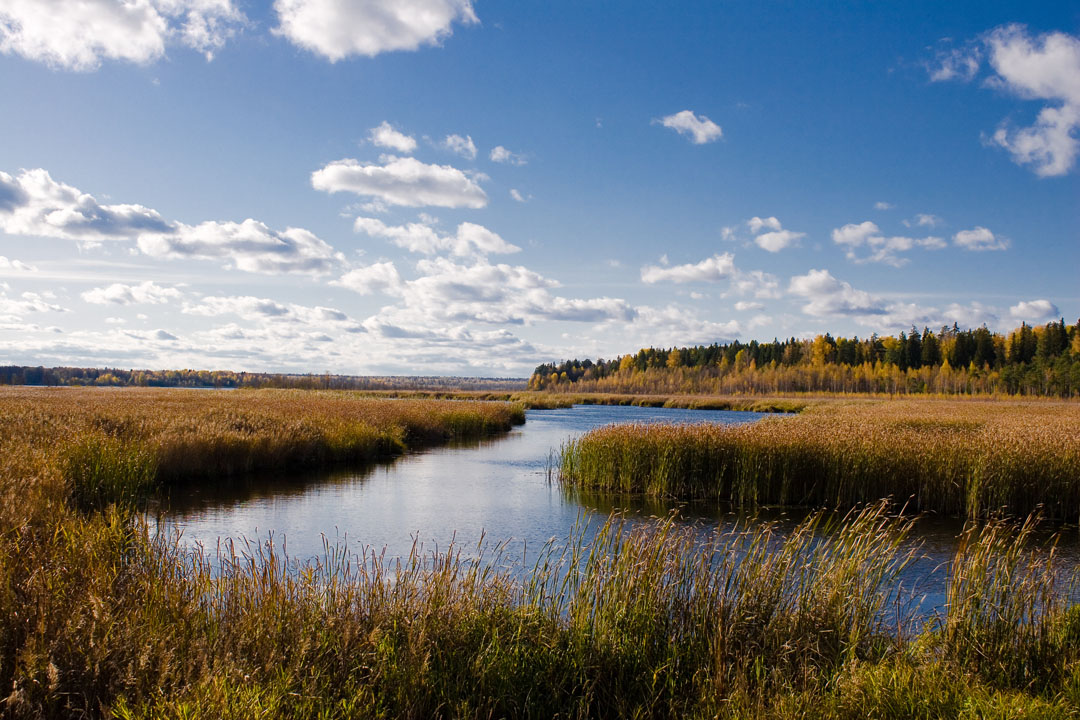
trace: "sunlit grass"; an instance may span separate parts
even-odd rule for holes
[[[1050,518],[1076,521],[1080,516],[1080,407],[1072,403],[1046,403],[904,400],[888,402],[818,404],[793,417],[773,418],[747,425],[617,425],[598,429],[568,443],[562,452],[561,475],[565,482],[588,490],[644,493],[659,496],[714,499],[745,507],[768,505],[848,506],[889,496],[916,509],[979,518],[1002,512],[1022,517],[1037,509]]]

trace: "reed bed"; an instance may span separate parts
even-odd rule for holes
[[[771,418],[743,426],[699,425],[620,425],[600,428],[566,444],[561,455],[560,476],[565,484],[593,491],[610,491],[692,499],[714,499],[745,508],[766,505],[847,507],[888,497],[918,510],[974,518],[1006,513],[1020,518],[1037,510],[1050,519],[1075,522],[1080,518],[1080,407],[1073,403],[899,400],[813,405],[795,417]]]
[[[464,559],[459,548],[396,560],[327,544],[322,559],[297,567],[268,542],[206,553],[153,534],[116,511],[62,517],[62,533],[46,526],[30,532],[0,534],[0,682],[7,693],[0,706],[7,717],[221,718],[484,717],[925,717],[990,716],[1071,717],[1080,712],[1079,619],[1057,597],[1066,590],[1044,556],[1031,556],[1024,535],[973,533],[955,565],[953,582],[962,589],[943,617],[916,633],[896,633],[890,587],[912,554],[901,545],[911,521],[889,516],[880,504],[831,525],[817,515],[785,535],[772,525],[744,526],[704,538],[670,521],[631,525],[614,516],[592,530],[579,526],[564,543],[550,544],[523,574],[494,546],[481,546]],[[968,647],[969,635],[1002,637],[1011,629],[1007,650],[1023,658],[1023,672],[1004,673]],[[1009,587],[971,569],[1005,547],[1032,581]]]
[[[143,498],[158,484],[200,481],[254,471],[285,471],[350,462],[369,461],[456,438],[475,438],[503,432],[524,421],[523,407],[506,403],[368,398],[353,393],[283,390],[202,391],[169,389],[1,388],[0,393],[0,482],[47,485],[83,509],[104,507],[110,502]]]

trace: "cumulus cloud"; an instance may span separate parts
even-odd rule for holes
[[[447,135],[442,144],[444,148],[461,156],[470,160],[474,160],[477,156],[477,149],[475,144],[470,136],[463,136],[455,134]]]
[[[208,221],[194,226],[166,220],[155,210],[136,204],[101,205],[93,196],[54,180],[44,169],[24,170],[17,178],[0,171],[0,197],[8,198],[0,207],[0,233],[74,240],[85,246],[118,241],[135,241],[142,252],[153,257],[223,260],[240,270],[265,273],[326,273],[345,261],[343,256],[309,231],[297,227],[278,232],[251,218],[240,223]]]
[[[712,256],[694,264],[688,264],[666,267],[648,265],[641,269],[641,280],[649,285],[662,282],[685,283],[690,282],[715,282],[729,278],[735,273],[734,257],[730,252]]]
[[[0,171],[0,231],[10,234],[50,237],[93,243],[121,239],[133,239],[146,232],[168,232],[173,228],[155,211],[140,205],[130,204],[101,205],[94,197],[68,185],[53,180],[45,169],[23,170],[16,178]]]
[[[947,322],[955,323],[961,327],[974,328],[985,324],[989,326],[995,325],[999,321],[998,311],[994,308],[974,301],[968,304],[953,303],[947,306],[943,314],[944,318]]]
[[[688,136],[693,144],[705,144],[722,138],[722,128],[704,115],[696,115],[692,110],[684,110],[662,118],[658,121],[665,127],[675,130],[681,135]]]
[[[778,277],[760,270],[744,271],[736,269],[731,278],[730,286],[727,295],[742,297],[752,296],[761,299],[777,298],[781,296]]]
[[[931,80],[970,80],[975,77],[984,55],[993,71],[986,84],[1012,93],[1021,98],[1046,102],[1033,125],[1017,129],[1004,122],[990,137],[991,143],[1007,150],[1018,164],[1030,166],[1037,175],[1044,177],[1065,175],[1074,167],[1080,148],[1080,38],[1059,31],[1032,36],[1024,25],[1010,24],[996,28],[980,38],[981,45],[944,56],[944,61],[931,71]]]
[[[790,279],[788,291],[791,295],[804,298],[807,302],[802,309],[804,313],[818,317],[877,314],[883,314],[885,309],[881,301],[864,291],[856,290],[849,283],[835,279],[827,269],[812,269],[805,275],[795,276]]]
[[[395,265],[391,262],[387,261],[353,269],[343,275],[339,280],[330,282],[331,284],[343,287],[362,295],[378,292],[393,294],[400,292],[402,282]]]
[[[749,301],[737,301],[734,306],[735,310],[742,312],[756,311],[763,310],[764,306],[762,303]]]
[[[895,208],[895,205],[889,202],[885,201],[879,201],[874,203],[874,209],[882,211],[890,210]]]
[[[486,259],[479,259],[470,264],[461,264],[447,258],[431,258],[417,262],[417,278],[398,283],[394,290],[401,300],[400,305],[384,308],[377,318],[364,322],[369,329],[389,332],[388,328],[433,328],[432,323],[463,323],[520,324],[544,321],[598,322],[615,319],[627,320],[634,317],[635,311],[622,299],[605,297],[578,299],[555,295],[551,291],[558,283],[522,266],[489,263]],[[369,287],[363,280],[349,277],[350,273],[337,284],[349,287]]]
[[[408,154],[414,152],[418,144],[414,138],[397,130],[385,120],[378,126],[371,129],[369,136],[370,141],[375,145]]]
[[[778,231],[782,229],[780,221],[774,216],[763,218],[756,216],[747,221],[747,225],[752,233],[758,233],[764,229]]]
[[[517,202],[522,203],[526,202],[526,199],[520,191],[512,187],[509,192],[511,198]]]
[[[13,299],[7,295],[8,291],[7,287],[0,287],[0,318],[7,316],[16,318],[25,314],[41,312],[67,312],[66,308],[50,302],[52,298],[47,295],[33,292],[25,292]]]
[[[771,253],[776,253],[795,244],[807,234],[783,229],[780,220],[774,216],[764,218],[755,216],[748,220],[746,224],[752,234],[755,234],[754,241],[761,248]],[[725,228],[725,236],[734,237],[734,230],[726,232],[730,229]]]
[[[1056,305],[1044,298],[1030,301],[1022,301],[1009,308],[1010,316],[1018,320],[1029,321],[1035,323],[1044,322],[1055,319],[1061,314]]]
[[[986,251],[1005,250],[1010,246],[1006,239],[998,237],[991,231],[985,227],[977,226],[972,229],[957,232],[953,238],[954,244],[967,250],[976,251]]]
[[[884,236],[876,224],[868,221],[857,224],[850,223],[832,231],[833,243],[847,247],[846,257],[856,263],[878,262],[900,267],[908,262],[907,258],[900,257],[898,253],[906,252],[916,247],[928,249],[940,249],[946,246],[945,241],[938,237],[930,236],[922,238],[914,238],[902,236]],[[865,246],[872,251],[869,255],[861,256],[855,250]]]
[[[137,244],[142,253],[155,257],[169,259],[223,260],[230,265],[247,272],[271,274],[292,273],[327,274],[345,263],[344,256],[308,230],[295,228],[277,231],[254,219],[247,219],[240,223],[208,221],[194,226],[177,223],[169,233],[146,233],[139,236]]]
[[[933,214],[920,213],[915,216],[915,225],[921,227],[936,227],[944,223],[944,220],[940,217]]]
[[[460,223],[454,236],[441,235],[428,223],[411,223],[401,226],[389,226],[376,218],[358,217],[354,224],[355,230],[376,237],[386,238],[398,246],[409,251],[430,254],[441,252],[450,252],[459,256],[494,253],[504,254],[518,252],[521,248],[505,241],[501,236],[483,226],[469,222]]]
[[[0,270],[10,270],[29,273],[36,272],[37,268],[33,266],[16,259],[10,259],[4,256],[0,256]]]
[[[4,0],[0,5],[0,52],[17,55],[61,69],[84,71],[96,69],[104,59],[149,63],[162,57],[168,44],[176,42],[204,53],[208,58],[246,23],[246,19],[230,0],[140,0],[132,2],[118,2],[114,0]]]
[[[136,285],[130,285],[119,283],[97,288],[81,293],[83,300],[89,303],[102,305],[111,304],[125,305],[140,304],[163,304],[182,298],[182,292],[175,287],[166,287],[158,285],[151,281],[145,281]]]
[[[452,34],[452,25],[456,22],[467,25],[479,22],[469,0],[275,0],[274,7],[280,24],[273,32],[288,39],[292,43],[334,62],[356,55],[372,57],[387,51],[415,50],[424,45],[436,45]]]
[[[319,328],[331,326],[353,332],[363,332],[362,326],[353,320],[345,313],[334,308],[319,306],[309,306],[292,303],[283,303],[270,299],[251,296],[209,296],[201,298],[198,302],[185,303],[182,308],[182,313],[210,317],[234,315],[246,321],[259,324],[276,323],[294,324]]]
[[[487,205],[487,195],[472,177],[452,166],[425,164],[413,158],[401,158],[389,156],[382,159],[382,164],[363,164],[354,159],[344,159],[330,163],[312,174],[312,184],[315,189],[331,193],[344,191],[366,196],[390,205],[413,207],[432,206],[455,208],[481,208]]]
[[[525,165],[527,161],[523,155],[513,152],[503,146],[499,145],[491,150],[489,157],[491,161],[495,162],[520,166]]]

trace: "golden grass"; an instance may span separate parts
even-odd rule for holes
[[[261,470],[288,471],[337,463],[367,461],[453,438],[478,437],[504,431],[525,420],[521,406],[496,403],[369,398],[354,393],[283,390],[225,391],[165,389],[91,388],[0,388],[0,482],[29,484],[50,494],[65,496],[82,508],[101,507],[111,501],[144,496],[154,483],[174,483]]]
[[[628,425],[603,427],[569,443],[562,453],[561,474],[565,483],[588,490],[626,492],[683,498],[710,498],[746,507],[765,505],[849,506],[888,497],[917,509],[978,518],[1002,512],[1022,517],[1037,509],[1054,520],[1080,520],[1080,404],[1055,402],[907,400],[814,404],[797,416],[767,419],[747,425]]]

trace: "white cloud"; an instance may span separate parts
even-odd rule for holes
[[[172,227],[155,211],[140,205],[124,204],[102,205],[93,197],[73,187],[53,180],[45,169],[23,170],[17,178],[0,171],[0,231],[11,234],[60,238],[92,243],[121,239],[132,239],[146,232],[168,232]]]
[[[757,233],[764,229],[769,229],[775,231],[781,230],[782,226],[779,220],[774,216],[763,218],[756,216],[747,221],[747,225],[752,233]]]
[[[1073,168],[1080,150],[1080,140],[1077,136],[1080,129],[1080,38],[1059,31],[1033,36],[1025,26],[1015,23],[996,28],[980,38],[989,64],[995,74],[986,80],[986,85],[1006,90],[1024,99],[1047,101],[1033,125],[1015,130],[1004,123],[991,135],[990,142],[1007,150],[1018,164],[1031,166],[1036,174],[1043,177],[1064,175]],[[943,55],[939,67],[931,72],[931,80],[970,80],[975,77],[984,54],[978,47]]]
[[[68,185],[55,181],[44,169],[24,170],[17,178],[0,171],[0,233],[68,239],[90,247],[106,242],[135,241],[142,252],[155,257],[174,258],[221,259],[244,271],[267,273],[295,272],[324,274],[343,262],[343,256],[307,230],[291,227],[280,233],[251,218],[240,223],[208,221],[195,226],[165,220],[157,211],[140,205],[128,204],[101,205],[94,197]]]
[[[210,317],[234,315],[248,322],[259,324],[294,324],[319,328],[333,327],[353,332],[362,332],[362,326],[340,310],[321,306],[308,306],[292,303],[282,303],[271,299],[248,296],[207,296],[194,303],[185,303],[181,311],[186,314]]]
[[[491,161],[495,162],[520,166],[525,165],[527,161],[523,155],[511,151],[500,145],[492,149],[489,156]]]
[[[356,55],[372,57],[384,52],[402,50],[415,50],[424,45],[436,45],[452,33],[452,23],[473,24],[478,22],[470,0],[275,0],[274,6],[280,25],[273,32],[285,37],[294,44],[334,62]]]
[[[474,179],[453,166],[425,164],[413,158],[400,158],[389,156],[383,159],[383,164],[362,164],[354,159],[345,159],[333,162],[312,174],[312,184],[315,189],[332,193],[344,191],[371,197],[386,204],[413,207],[431,206],[478,209],[487,206],[487,196]]]
[[[997,73],[995,82],[1024,98],[1045,100],[1059,104],[1042,108],[1034,126],[1011,131],[1002,125],[993,136],[993,142],[1010,151],[1017,163],[1033,166],[1035,173],[1043,177],[1065,175],[1074,165],[1080,146],[1077,134],[1080,129],[1080,38],[1059,32],[1030,37],[1024,25],[1011,24],[994,30],[986,38],[990,64]]]
[[[996,236],[988,228],[977,226],[972,229],[957,232],[953,238],[954,244],[967,250],[976,251],[990,251],[1007,249],[1009,245],[1007,240]]]
[[[512,253],[520,251],[519,247],[507,242],[496,233],[478,224],[467,222],[460,223],[454,236],[441,235],[428,223],[412,223],[402,226],[389,226],[375,218],[357,217],[353,228],[358,232],[363,232],[371,236],[389,239],[398,246],[413,252],[429,254],[447,251],[460,256],[475,254],[500,253]]]
[[[171,258],[222,259],[244,271],[268,273],[293,272],[324,273],[343,262],[343,256],[307,230],[292,227],[278,233],[252,218],[241,223],[208,221],[195,226],[165,220],[157,211],[140,205],[128,204],[101,205],[94,197],[68,185],[56,181],[43,169],[25,170],[16,178],[0,171],[0,233],[75,240],[85,247],[112,241],[136,241],[139,249],[148,256]]]
[[[371,129],[369,136],[370,141],[375,145],[408,154],[414,152],[417,146],[416,139],[397,130],[385,120],[378,126]]]
[[[960,48],[946,48],[938,51],[935,64],[927,66],[930,76],[930,80],[935,82],[952,80],[969,81],[973,79],[978,71],[981,59],[981,52],[977,46],[968,46]]]
[[[92,304],[117,304],[121,305],[142,304],[164,304],[182,297],[182,292],[178,288],[160,286],[151,281],[145,281],[136,285],[129,285],[121,283],[114,283],[105,287],[100,287],[81,293],[82,300]]]
[[[779,281],[776,276],[759,270],[747,271],[736,270],[732,276],[729,290],[727,294],[742,297],[752,296],[761,299],[770,299],[780,297]]]
[[[1039,299],[1030,301],[1022,301],[1009,308],[1010,315],[1015,319],[1037,323],[1056,319],[1060,314],[1058,307],[1046,299]]]
[[[760,234],[754,238],[754,242],[760,247],[768,252],[775,253],[793,245],[800,239],[805,237],[805,233],[786,230],[781,230]]]
[[[989,326],[995,325],[999,318],[997,312],[994,308],[984,305],[976,301],[974,301],[966,305],[955,303],[950,304],[943,314],[946,321],[952,322],[963,328],[974,328],[985,324]]]
[[[526,199],[518,189],[511,188],[509,192],[510,196],[516,201],[520,203],[526,202]]]
[[[442,144],[447,149],[469,160],[474,160],[477,156],[477,149],[475,144],[470,136],[463,136],[455,134],[451,134],[446,137]]]
[[[879,201],[874,203],[874,209],[882,211],[890,210],[895,208],[895,205],[889,202],[885,201]]]
[[[30,273],[38,271],[36,267],[28,264],[16,259],[10,259],[4,256],[0,256],[0,270],[13,270],[13,271]]]
[[[831,235],[834,243],[848,248],[846,254],[848,259],[859,264],[871,262],[878,262],[900,267],[908,262],[907,258],[900,257],[898,253],[906,252],[916,247],[927,249],[940,249],[946,246],[945,241],[938,237],[930,236],[922,238],[913,238],[902,236],[885,237],[874,222],[866,221],[858,224],[850,223],[834,230]],[[864,245],[873,251],[868,256],[859,256],[856,250]]]
[[[392,262],[381,262],[363,267],[352,269],[336,281],[332,281],[331,284],[341,286],[363,295],[379,292],[390,294],[395,294],[399,292],[402,285],[400,275]]]
[[[684,110],[674,114],[663,117],[659,122],[665,127],[672,129],[682,135],[689,136],[693,144],[705,144],[722,138],[722,128],[704,115],[699,116],[690,110]]]
[[[68,312],[65,308],[50,302],[48,297],[42,294],[31,292],[24,292],[17,298],[9,298],[7,294],[8,288],[0,288],[0,318],[7,317],[18,317],[29,313],[40,312]]]
[[[729,278],[735,273],[734,256],[730,253],[722,253],[705,259],[695,264],[686,264],[672,267],[648,266],[642,267],[641,276],[642,281],[648,284],[663,282],[685,283],[690,282],[715,282]]]
[[[743,312],[763,310],[764,306],[762,303],[749,301],[737,301],[734,306],[736,311]]]
[[[694,310],[681,305],[671,304],[663,307],[640,306],[635,309],[635,316],[630,320],[612,320],[598,328],[599,333],[607,338],[600,343],[603,352],[611,352],[611,348],[623,348],[628,350],[646,346],[683,346],[726,342],[737,338],[743,329],[737,320],[718,322],[700,318]]]
[[[105,58],[147,64],[162,57],[168,44],[175,41],[204,53],[209,59],[247,20],[230,0],[131,0],[125,3],[114,0],[4,0],[0,5],[0,53],[13,54],[57,68],[84,71],[96,69]]]
[[[148,233],[138,236],[138,247],[143,253],[154,257],[172,259],[223,260],[236,268],[247,272],[271,274],[290,273],[325,274],[344,264],[344,256],[308,230],[297,228],[275,231],[261,222],[249,218],[240,223],[208,221],[195,226],[177,224],[170,233]]]
[[[804,298],[808,301],[802,308],[804,313],[818,317],[845,315],[883,314],[885,309],[881,301],[864,291],[856,290],[849,283],[835,279],[827,269],[812,269],[805,275],[792,277],[789,283],[788,292],[793,295]]]
[[[880,229],[874,222],[866,221],[858,224],[850,223],[840,228],[837,228],[832,231],[832,238],[835,244],[857,247],[863,245],[869,237],[880,234]]]
[[[936,227],[939,225],[943,224],[944,220],[940,217],[933,214],[920,213],[916,215],[915,222],[916,225],[922,227]]]
[[[751,234],[757,234],[753,241],[761,248],[771,253],[776,253],[796,243],[807,234],[783,229],[778,217],[772,216],[764,218],[756,216],[746,222]],[[734,229],[725,228],[723,234],[728,238],[734,238]],[[768,229],[770,232],[761,232]]]

